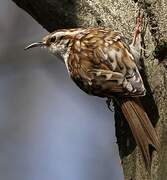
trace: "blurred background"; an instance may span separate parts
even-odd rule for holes
[[[27,14],[16,6],[11,0],[1,0],[0,3],[0,180],[91,180],[122,180],[123,178],[115,135],[115,131],[113,113],[107,109],[104,99],[89,96],[82,92],[69,78],[65,68],[62,63],[43,49],[35,49],[28,51],[23,50],[26,45],[32,42],[40,40],[47,32]]]

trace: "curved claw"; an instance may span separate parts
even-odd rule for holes
[[[112,99],[111,98],[107,98],[106,103],[109,110],[113,112],[114,110],[111,106]]]
[[[140,39],[142,29],[142,25],[144,16],[144,13],[141,13],[139,9],[139,12],[136,18],[136,24],[134,33],[132,42],[132,46],[134,46],[139,43],[140,44],[138,41],[140,41],[141,37]]]

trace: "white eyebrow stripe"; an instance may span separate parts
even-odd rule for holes
[[[72,31],[74,32],[67,31],[61,32],[63,31],[59,32],[55,32],[54,34],[51,35],[54,36],[54,35],[59,36],[72,35],[74,35],[78,33],[86,31],[83,29],[79,29],[81,30]]]

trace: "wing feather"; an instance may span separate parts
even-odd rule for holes
[[[117,93],[126,96],[141,96],[145,95],[145,90],[141,76],[138,70],[137,65],[133,56],[130,52],[129,47],[119,33],[106,29],[98,29],[94,28],[87,31],[90,33],[84,33],[78,37],[74,40],[73,45],[71,49],[71,55],[69,55],[68,65],[72,68],[71,75],[74,80],[78,76],[80,76],[80,80],[84,82],[85,87],[83,89],[91,88],[92,95],[95,88],[97,92],[97,86],[101,90],[99,95],[103,96],[112,97],[113,93]],[[75,43],[79,42],[77,38],[80,38],[80,52],[77,51]],[[75,53],[77,53],[77,60],[75,57]],[[78,64],[78,66],[76,65],[73,64]]]

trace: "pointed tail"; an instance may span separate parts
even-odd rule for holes
[[[150,147],[152,147],[157,151],[159,151],[160,147],[159,139],[158,138],[156,132],[143,107],[141,103],[139,98],[122,98],[117,100],[121,108],[124,115],[127,120],[130,127],[135,140],[137,144],[140,147],[144,160],[147,170],[151,168],[151,160]]]

